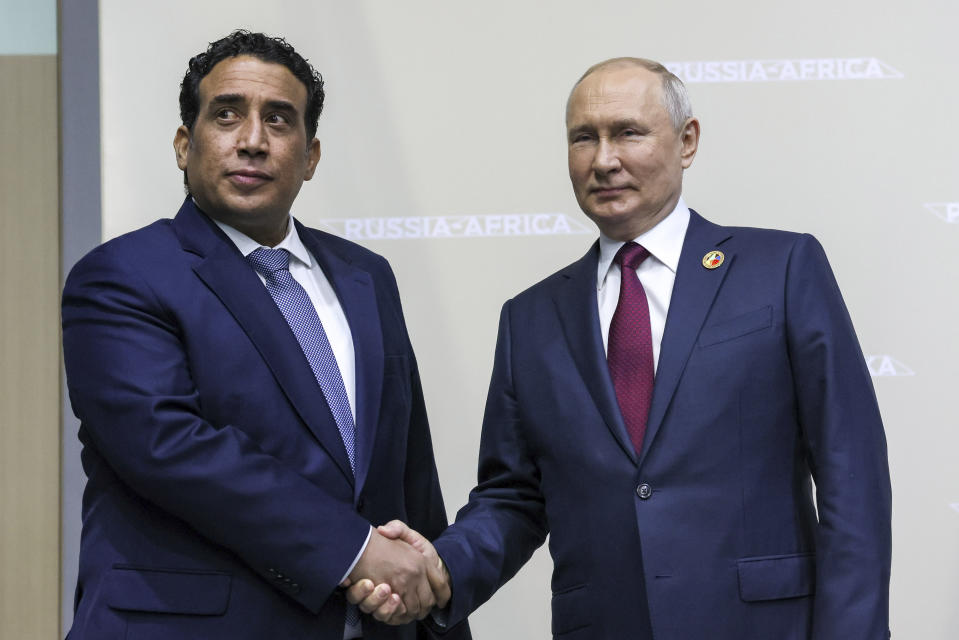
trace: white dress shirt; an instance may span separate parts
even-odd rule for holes
[[[290,253],[289,270],[292,277],[304,288],[316,311],[326,333],[342,377],[352,414],[356,425],[356,410],[355,355],[351,331],[344,312],[328,279],[317,261],[302,243],[291,216],[289,220],[287,233],[283,240],[274,247],[266,247],[234,228],[215,220],[215,224],[231,239],[245,258],[258,248],[275,249],[285,249]],[[350,574],[365,550],[373,531],[371,526],[367,538],[344,575],[343,580]],[[344,639],[361,637],[362,625],[345,628]],[[258,278],[266,285],[266,279],[256,270]]]
[[[645,248],[651,254],[640,265],[636,271],[645,292],[649,307],[654,365],[654,372],[658,367],[658,362],[667,315],[677,268],[690,217],[689,210],[681,196],[674,210],[654,227],[633,240]],[[611,321],[618,303],[621,284],[621,267],[614,262],[615,255],[625,242],[610,239],[601,233],[599,240],[600,248],[597,277],[597,300],[604,350],[608,350],[608,338]]]
[[[319,264],[303,244],[290,217],[287,234],[281,242],[274,247],[264,246],[234,228],[218,221],[214,221],[235,244],[245,258],[258,248],[275,249],[285,249],[290,253],[289,270],[293,278],[304,288],[316,311],[326,333],[342,377],[354,420],[356,415],[355,358],[351,331],[344,312],[330,283]],[[266,279],[257,271],[258,276],[265,287]]]

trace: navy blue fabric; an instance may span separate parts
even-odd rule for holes
[[[439,534],[446,524],[418,373],[392,272],[384,259],[348,241],[297,225],[298,233],[329,278],[350,324],[356,356],[356,469],[355,478],[341,436],[300,345],[257,275],[228,238],[188,199],[175,217],[104,243],[81,260],[68,277],[63,296],[64,353],[70,398],[81,423],[82,459],[87,476],[73,640],[133,637],[342,640],[346,600],[336,587],[374,525],[399,517],[432,537]],[[366,618],[363,631],[367,638],[422,638],[428,631],[419,623],[391,629]],[[185,595],[209,591],[199,602]]]
[[[260,247],[248,255],[247,259],[266,280],[265,286],[296,337],[326,400],[345,446],[351,469],[355,471],[355,425],[342,375],[325,330],[313,304],[305,290],[292,276],[289,270],[289,252],[284,249],[274,250]]]
[[[745,640],[879,640],[887,638],[891,500],[885,438],[871,380],[846,309],[822,248],[811,236],[768,230],[717,226],[692,213],[671,298],[643,449],[635,453],[618,409],[603,350],[596,301],[597,245],[578,261],[508,301],[503,308],[481,442],[477,485],[452,527],[435,543],[453,578],[452,622],[478,607],[523,564],[548,535],[553,564],[553,637],[567,639]],[[701,258],[715,249],[725,252],[726,260],[718,269],[704,269]],[[819,518],[811,491],[814,478]]]

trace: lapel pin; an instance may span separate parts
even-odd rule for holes
[[[704,267],[711,270],[717,268],[722,265],[725,257],[722,251],[715,250],[706,254],[703,258],[702,263]]]

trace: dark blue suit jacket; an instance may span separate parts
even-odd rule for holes
[[[884,640],[887,636],[891,498],[884,433],[868,371],[836,283],[820,245],[810,236],[769,230],[719,227],[693,213],[682,250],[666,324],[646,437],[639,457],[633,450],[618,409],[603,350],[596,303],[597,246],[578,261],[505,303],[481,442],[478,485],[452,527],[435,543],[453,576],[452,622],[476,608],[517,571],[549,533],[553,570],[552,626],[554,637],[572,640],[646,639],[651,628],[656,640]],[[713,249],[725,252],[725,262],[715,270],[704,269],[702,258]]]
[[[75,619],[70,638],[220,638],[342,640],[345,598],[336,588],[373,525],[398,517],[435,536],[447,525],[417,369],[405,325],[394,278],[386,260],[352,243],[296,224],[300,236],[331,282],[351,327],[356,358],[357,454],[355,480],[333,418],[298,343],[260,280],[233,244],[188,198],[174,220],[163,220],[99,246],[76,265],[67,281],[63,298],[64,353],[70,397],[81,426],[86,485]],[[423,625],[390,628],[365,618],[366,638],[425,638]]]

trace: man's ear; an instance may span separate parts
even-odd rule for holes
[[[682,168],[687,169],[691,165],[698,149],[698,144],[701,132],[700,128],[700,124],[696,118],[689,118],[684,125],[680,133]]]
[[[307,151],[307,164],[304,176],[304,180],[310,180],[313,176],[321,156],[321,143],[315,136],[309,144]]]
[[[182,170],[186,170],[190,145],[190,130],[184,125],[182,125],[176,130],[173,142],[178,168]]]

